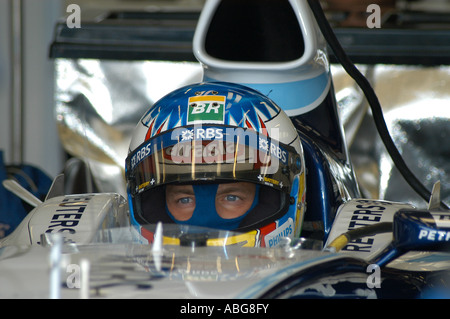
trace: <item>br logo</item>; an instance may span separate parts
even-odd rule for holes
[[[190,97],[188,103],[188,112],[187,123],[192,124],[204,122],[210,123],[223,124],[224,122],[225,110],[225,106],[226,96],[218,96],[206,95],[204,96],[198,96]]]

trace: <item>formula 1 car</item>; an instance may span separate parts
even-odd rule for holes
[[[449,263],[448,254],[450,235],[448,220],[450,214],[431,207],[427,210],[417,210],[407,204],[367,199],[352,199],[340,207],[325,246],[320,240],[300,238],[295,239],[281,238],[277,246],[270,248],[246,247],[239,238],[239,233],[174,224],[145,226],[146,231],[155,233],[153,244],[144,243],[136,229],[130,225],[126,201],[119,194],[98,194],[61,195],[48,198],[30,213],[15,232],[1,241],[1,296],[8,298],[228,298],[401,298],[448,298]]]
[[[204,66],[204,80],[234,82],[253,88],[269,96],[285,110],[297,128],[303,144],[307,174],[306,214],[301,238],[277,237],[271,247],[245,247],[248,243],[239,233],[175,224],[145,225],[138,229],[131,225],[127,202],[122,195],[115,193],[64,194],[64,175],[56,177],[44,203],[39,201],[10,180],[4,186],[35,207],[13,233],[0,241],[0,298],[216,298],[256,299],[331,298],[448,298],[450,281],[450,211],[440,199],[440,184],[436,183],[433,192],[428,192],[408,171],[383,125],[381,109],[370,87],[354,66],[349,65],[316,1],[305,1],[249,2],[212,0],[206,3],[199,20],[193,42],[195,55]],[[324,40],[322,33],[345,68],[359,82],[369,101],[380,132],[394,161],[412,185],[428,202],[428,209],[418,209],[408,203],[362,198],[351,166],[338,116]],[[269,15],[274,19],[265,19],[268,32],[260,38],[247,38],[251,28],[238,23],[226,23],[236,11],[243,15]],[[283,54],[273,53],[264,43],[277,43],[283,47]],[[179,310],[185,313],[197,313],[204,310],[194,307]],[[142,232],[152,233],[153,241],[143,240]],[[279,31],[284,24],[290,32]],[[281,40],[278,32],[288,36]],[[221,307],[221,312],[232,309]]]

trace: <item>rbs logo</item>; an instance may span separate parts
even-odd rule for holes
[[[200,123],[204,122],[218,124],[224,124],[225,104],[226,96],[216,96],[206,95],[204,96],[197,96],[189,98],[188,107],[188,114],[187,123],[190,124]]]

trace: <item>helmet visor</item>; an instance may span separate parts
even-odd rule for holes
[[[233,127],[219,126],[190,126],[175,129],[159,135],[145,142],[127,157],[126,164],[126,172],[129,190],[134,195],[160,185],[172,183],[182,183],[224,181],[246,181],[270,186],[289,193],[293,177],[301,170],[301,159],[293,147],[278,142],[252,130]]]

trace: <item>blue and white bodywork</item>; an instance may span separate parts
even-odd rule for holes
[[[0,241],[0,297],[17,298],[255,298],[425,298],[450,287],[450,261],[449,248],[450,238],[449,213],[432,203],[440,196],[436,190],[427,211],[418,211],[411,204],[383,200],[362,198],[351,163],[338,113],[325,42],[306,0],[273,1],[207,0],[199,20],[193,42],[194,54],[204,68],[203,81],[234,82],[260,91],[285,110],[296,127],[304,149],[306,169],[306,210],[301,237],[294,240],[276,238],[278,246],[263,248],[216,243],[209,245],[206,237],[198,236],[207,232],[183,225],[148,225],[155,237],[153,244],[144,243],[130,223],[127,204],[123,196],[114,193],[65,194],[55,184],[46,200],[35,207],[12,234]],[[239,234],[223,232],[221,238],[238,238]],[[377,225],[389,226],[379,232]],[[439,295],[449,298],[448,291]]]

